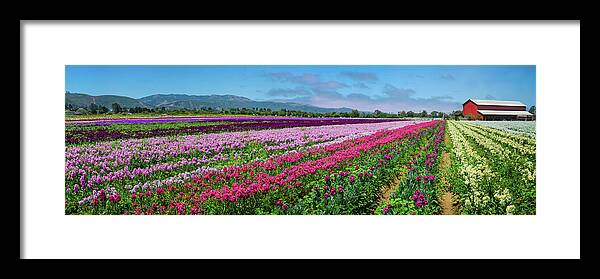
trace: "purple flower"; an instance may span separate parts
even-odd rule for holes
[[[421,181],[421,176],[417,176],[416,179],[416,181]]]
[[[280,199],[276,201],[276,205],[279,206],[283,205],[282,204],[282,203],[281,199]]]
[[[383,209],[383,213],[385,214],[389,213],[390,209],[390,205],[388,205]]]
[[[355,178],[353,175],[349,177],[349,179],[350,183],[354,183],[355,179]]]
[[[330,181],[330,176],[328,175],[326,176],[325,177],[325,181],[328,182]]]

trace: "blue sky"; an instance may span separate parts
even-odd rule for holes
[[[88,65],[68,65],[65,67],[66,91],[93,95],[117,95],[138,98],[154,94],[185,94],[196,95],[229,94],[242,96],[255,100],[267,100],[297,102],[322,107],[347,107],[367,111],[378,109],[386,112],[434,110],[447,112],[462,109],[462,103],[469,98],[478,99],[514,100],[524,102],[528,108],[536,103],[535,65],[503,65],[491,66],[463,65],[459,66],[437,65],[290,65],[215,65],[187,66],[141,65],[136,66]]]

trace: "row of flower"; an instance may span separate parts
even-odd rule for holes
[[[451,174],[448,179],[453,187],[452,191],[458,196],[463,214],[535,214],[535,145],[532,146],[530,141],[517,141],[510,133],[456,121],[448,121],[448,130],[451,140],[451,153],[452,161]]]
[[[382,214],[386,215],[393,214],[422,214],[427,215],[439,213],[440,209],[438,202],[440,190],[437,184],[439,180],[439,162],[438,158],[441,151],[441,145],[443,141],[445,133],[445,125],[441,122],[438,127],[434,132],[432,137],[427,137],[422,139],[424,142],[416,144],[421,147],[417,153],[413,155],[412,160],[398,171],[401,175],[397,188],[391,194],[389,200],[384,200],[377,208],[376,214]]]
[[[113,129],[100,124],[112,124],[98,121],[91,129],[84,125],[79,129],[72,127],[79,124],[68,124],[65,133],[65,144],[70,145],[93,142],[123,139],[134,139],[176,135],[181,135],[224,132],[227,131],[247,131],[267,129],[277,129],[295,127],[302,127],[335,125],[369,123],[373,123],[390,122],[390,119],[359,118],[269,118],[264,119],[243,117],[239,119],[233,117],[221,119],[229,119],[218,125],[207,125],[206,120],[191,121],[192,125],[182,125],[175,127],[170,122],[157,126],[155,121],[144,124],[143,120],[131,120],[138,122],[135,129]],[[146,125],[150,128],[145,129],[142,125]],[[199,121],[202,122],[199,124],[192,124]]]
[[[233,121],[184,121],[178,122],[175,121],[171,122],[128,123],[100,124],[72,124],[68,123],[64,126],[67,133],[83,131],[105,130],[108,131],[116,131],[124,133],[128,133],[158,129],[171,130],[197,126],[212,126],[230,124],[235,122]],[[250,123],[250,121],[234,121],[238,123]]]
[[[66,211],[76,214],[372,214],[377,207],[382,185],[388,185],[397,169],[414,162],[424,153],[429,165],[434,164],[431,153],[436,137],[443,126],[441,121],[432,121],[412,125],[381,128],[376,132],[326,145],[316,146],[273,156],[266,160],[260,160],[218,168],[205,168],[199,172],[186,175],[183,179],[123,187],[107,187],[94,189],[85,197],[78,200]],[[413,202],[421,207],[427,198],[416,195]],[[424,179],[431,183],[435,178],[425,175]]]
[[[323,120],[318,118],[296,117],[288,117],[254,116],[163,116],[159,117],[137,117],[115,118],[102,118],[80,119],[66,119],[65,121],[66,125],[81,126],[103,126],[121,124],[138,124],[161,123],[171,123],[194,122],[249,122],[254,121],[258,122],[267,121],[283,121],[306,120]],[[395,119],[378,119],[382,121],[392,121]],[[336,118],[339,119],[361,119],[359,118]],[[362,119],[373,120],[373,118],[364,118]]]

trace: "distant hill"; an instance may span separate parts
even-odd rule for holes
[[[273,110],[281,110],[281,109],[311,112],[352,112],[351,108],[323,108],[304,104],[285,102],[261,101],[255,101],[244,97],[233,95],[197,95],[175,94],[156,94],[136,99],[128,97],[109,95],[92,96],[80,93],[65,93],[66,105],[70,104],[76,107],[87,107],[90,103],[94,102],[99,105],[103,105],[110,109],[114,102],[119,103],[121,106],[130,108],[135,107],[157,108],[164,107],[168,109],[177,109],[181,108],[194,109],[199,109],[205,107],[212,107],[213,109],[226,108],[265,108]]]
[[[144,107],[149,108],[152,107],[136,99],[128,97],[112,95],[93,96],[85,94],[77,93],[65,93],[65,99],[66,105],[70,104],[75,107],[88,107],[92,102],[99,106],[104,106],[110,109],[113,103],[118,103],[122,106],[130,108],[133,107]]]

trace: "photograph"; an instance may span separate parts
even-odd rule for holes
[[[65,68],[64,114],[64,215],[536,215],[536,65],[358,65],[108,65],[66,64]]]
[[[21,87],[21,259],[571,259],[581,259],[580,164],[580,20],[556,21],[72,21],[60,22],[28,20],[22,22]]]

